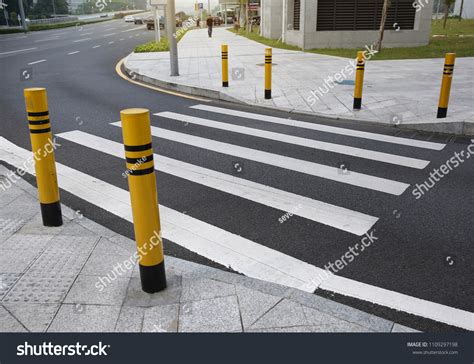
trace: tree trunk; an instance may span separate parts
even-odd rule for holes
[[[459,21],[463,20],[462,19],[462,14],[463,10],[464,0],[461,1],[459,16]]]
[[[390,0],[384,0],[384,1],[381,20],[379,32],[379,38],[376,47],[376,51],[380,51],[382,47],[382,41],[383,41],[385,25],[389,6],[390,6]]]
[[[443,25],[443,29],[447,28],[446,27],[446,25],[449,13],[449,7],[451,7],[447,4],[445,4],[444,19]]]

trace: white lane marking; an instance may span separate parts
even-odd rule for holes
[[[474,313],[410,296],[334,275],[319,285],[315,284],[315,279],[326,275],[324,270],[209,224],[187,215],[160,205],[163,238],[171,241],[202,256],[250,277],[311,292],[318,288],[357,298],[458,327],[474,331]],[[132,223],[129,192],[56,162],[59,187],[68,192],[86,201]],[[0,159],[17,168],[25,168],[26,172],[35,175],[34,167],[25,161],[32,159],[31,151],[19,147],[0,136]]]
[[[91,38],[83,38],[85,39],[80,39],[72,41],[75,43],[76,42],[81,42],[91,40]]]
[[[133,31],[140,30],[143,28],[141,27],[137,27],[135,28],[134,28],[122,31],[119,33],[123,33]]]
[[[469,330],[474,330],[474,313],[470,312],[414,297],[363,283],[339,276],[333,275],[319,286],[320,288],[346,296],[353,297],[366,301],[419,316],[442,322]]]
[[[133,38],[133,36],[129,36],[129,38]]]
[[[40,60],[28,63],[28,65],[31,65],[44,62],[47,60],[45,59],[41,59],[43,60]]]
[[[79,53],[81,51],[75,51],[68,53],[68,55],[71,55]]]
[[[17,50],[4,52],[0,53],[0,55],[9,54],[11,54],[21,52],[25,52],[30,50],[34,50],[38,48],[39,47],[35,47],[31,48],[21,49]]]
[[[219,172],[155,154],[154,153],[155,168],[159,171],[181,178],[261,204],[286,212],[294,210],[293,214],[326,225],[360,236],[366,233],[377,222],[378,218],[295,194]],[[124,159],[123,145],[119,143],[80,131],[72,131],[56,135],[69,141]],[[294,206],[301,206],[296,211]]]
[[[343,128],[324,125],[290,119],[276,117],[260,114],[251,113],[205,105],[195,105],[190,108],[201,110],[229,115],[262,121],[308,129],[354,137],[390,143],[435,150],[442,150],[447,144],[436,143],[412,139],[397,137],[381,134],[366,132]]]
[[[96,45],[92,47],[93,49],[101,47],[101,45]]]
[[[61,32],[57,33],[52,33],[57,36],[70,33],[71,32]]]
[[[33,41],[36,42],[34,43],[41,42],[55,40],[59,39],[58,38],[58,36],[54,36],[56,37],[47,38]]]
[[[155,127],[151,127],[152,135],[161,138],[209,150],[216,152],[262,163],[310,175],[377,191],[395,195],[401,195],[409,186],[409,184],[355,172],[342,173],[340,168],[333,167],[276,154],[239,146],[232,144],[224,143],[213,140],[172,131]],[[110,123],[115,126],[122,127],[120,122]]]
[[[317,287],[310,280],[323,272],[318,268],[212,225],[164,206],[160,204],[161,225],[163,237],[181,246],[251,277],[311,292]],[[133,222],[129,192],[59,163],[56,163],[59,187],[68,192],[107,211],[128,221]],[[0,137],[0,160],[4,160],[14,166],[23,168],[26,160],[32,159],[32,152],[19,147]],[[34,168],[29,168],[26,172],[34,174]]]
[[[109,44],[114,44],[115,42],[114,41],[110,41],[110,42],[107,43]]]
[[[122,41],[126,40],[123,38],[118,39],[121,41]]]
[[[117,34],[115,33],[112,33],[104,35],[104,37],[107,37],[112,36]]]
[[[225,123],[197,117],[170,112],[163,112],[161,113],[154,113],[153,115],[203,126],[243,134],[306,147],[346,155],[402,166],[419,169],[423,169],[431,162],[424,160],[416,159],[397,155],[374,151],[332,143],[325,142],[284,134],[246,127],[233,124]]]
[[[93,32],[89,32],[85,33],[81,33],[81,36],[84,36],[93,34]]]

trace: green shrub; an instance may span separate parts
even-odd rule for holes
[[[169,45],[168,38],[166,37],[162,37],[160,41],[160,42],[153,41],[143,44],[139,45],[135,48],[134,52],[138,53],[153,52],[162,52],[169,51]],[[179,42],[188,30],[182,30],[184,31],[180,31],[177,37],[177,42]]]

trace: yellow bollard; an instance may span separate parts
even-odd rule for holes
[[[166,289],[166,281],[163,250],[156,184],[149,113],[147,109],[134,108],[120,111],[126,162],[134,225],[135,238],[138,251],[138,257],[142,289],[148,293],[154,293]]]
[[[363,51],[359,51],[357,54],[357,59],[356,74],[354,94],[354,99],[353,108],[358,110],[361,109],[362,101],[362,94],[364,77],[365,63],[365,57]]]
[[[447,53],[445,56],[445,61],[443,73],[442,82],[439,101],[437,114],[437,118],[445,118],[447,115],[447,111],[449,102],[451,86],[452,82],[454,68],[456,55],[455,53]]]
[[[62,218],[59,191],[55,163],[54,149],[48,107],[46,88],[26,88],[24,92],[25,101],[29,124],[30,137],[35,163],[36,178],[42,218],[44,226],[61,226],[63,222]]]
[[[265,55],[265,99],[271,99],[272,97],[271,93],[272,83],[272,48],[266,48]]]
[[[222,83],[223,87],[227,87],[229,86],[228,77],[228,45],[224,44],[223,43],[221,47],[222,65]]]

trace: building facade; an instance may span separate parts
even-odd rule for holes
[[[378,37],[383,4],[383,0],[261,0],[262,26],[261,32],[264,37],[281,40],[286,43],[306,49],[319,48],[350,48],[361,47],[375,43]],[[392,0],[386,23],[384,37],[384,47],[409,47],[420,46],[428,44],[430,36],[432,9],[431,2],[424,0]]]

